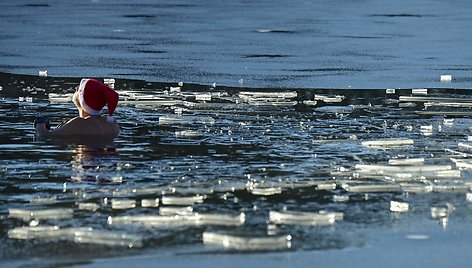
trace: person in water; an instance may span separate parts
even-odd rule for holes
[[[73,96],[73,101],[80,115],[53,129],[50,129],[48,119],[44,117],[36,118],[34,124],[37,135],[42,137],[55,136],[65,137],[70,136],[88,137],[97,136],[101,137],[108,136],[116,136],[119,132],[119,127],[114,117],[112,116],[117,106],[119,97],[118,93],[104,84],[94,79],[82,79]],[[101,112],[105,105],[108,107],[108,117],[101,116]]]

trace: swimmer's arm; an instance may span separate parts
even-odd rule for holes
[[[45,137],[50,136],[70,136],[77,135],[81,134],[86,126],[86,124],[85,119],[79,117],[75,117],[63,125],[55,129],[51,130],[47,129],[45,124],[38,124],[36,127],[38,137],[39,136]]]

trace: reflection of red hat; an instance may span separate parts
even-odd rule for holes
[[[111,116],[115,110],[118,103],[119,96],[117,92],[110,88],[106,85],[94,79],[82,79],[80,83],[78,91],[79,93],[79,102],[83,110],[92,115],[100,115],[101,111],[106,104],[107,106],[109,115]]]

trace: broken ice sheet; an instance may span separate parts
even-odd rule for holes
[[[203,203],[204,199],[204,196],[181,197],[174,196],[163,196],[161,199],[162,204],[167,205],[192,205],[196,203]]]
[[[136,202],[135,200],[127,199],[113,199],[111,203],[113,209],[120,209],[118,210],[134,208],[136,207]]]
[[[384,192],[398,192],[402,190],[401,186],[397,184],[374,184],[354,185],[345,184],[342,186],[346,191],[356,193],[365,193]]]
[[[49,101],[52,103],[68,103],[72,101],[73,94],[63,94],[49,93],[48,96]]]
[[[268,196],[280,194],[282,193],[282,188],[280,187],[252,187],[248,189],[253,195]]]
[[[73,241],[77,243],[98,244],[102,245],[115,246],[138,247],[142,246],[143,237],[139,235],[127,234],[129,233],[101,230],[96,230],[90,227],[79,227],[61,228],[57,226],[38,226],[34,227],[17,227],[8,231],[8,235],[10,238],[27,240],[32,239],[41,239],[49,241]]]
[[[408,166],[395,166],[375,164],[368,165],[366,164],[356,164],[355,167],[359,172],[364,173],[385,174],[400,173],[404,173],[411,172],[411,173],[428,172],[451,171],[452,167],[451,165],[430,165]]]
[[[403,166],[407,165],[412,166],[423,165],[425,160],[424,158],[403,158],[405,159],[399,158],[395,158],[397,159],[389,159],[388,164],[390,165],[399,166]]]
[[[179,206],[170,206],[172,207],[166,206],[164,206],[159,208],[159,214],[162,215],[193,215],[193,208],[190,206],[181,207]]]
[[[287,249],[291,248],[291,242],[292,238],[291,235],[273,236],[242,236],[230,234],[213,232],[204,232],[202,237],[204,245],[218,245],[228,249],[236,250],[241,251],[267,251]]]
[[[431,215],[433,219],[437,219],[447,217],[455,210],[455,207],[450,203],[445,203],[440,205],[431,207]]]
[[[161,228],[172,228],[184,226],[204,226],[208,225],[223,226],[242,226],[245,222],[245,213],[236,214],[210,213],[183,213],[171,215],[164,212],[165,215],[139,215],[108,217],[108,224],[113,225],[140,225],[148,227]]]
[[[330,225],[335,223],[336,217],[336,213],[316,213],[310,212],[290,211],[277,212],[279,211],[269,211],[269,222],[276,224],[291,225]]]
[[[159,198],[156,198],[152,199],[142,199],[141,202],[141,206],[144,207],[158,207],[159,205]]]
[[[390,211],[395,212],[407,212],[409,209],[409,204],[407,202],[403,202],[395,201],[391,200],[393,201],[390,201]]]
[[[315,95],[314,98],[314,100],[322,101],[326,103],[337,103],[342,102],[345,98],[345,96],[339,95],[334,96],[322,95]]]
[[[9,217],[12,218],[22,219],[26,221],[30,221],[32,219],[42,220],[43,219],[57,219],[72,218],[74,210],[70,209],[65,209],[61,208],[55,209],[27,209],[9,208]]]
[[[410,139],[396,138],[391,138],[387,139],[375,140],[366,141],[362,141],[362,145],[366,147],[380,147],[399,146],[403,146],[412,145],[415,143],[414,140]]]

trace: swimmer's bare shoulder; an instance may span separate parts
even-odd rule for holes
[[[91,117],[87,118],[75,117],[67,122],[61,126],[53,130],[47,130],[45,127],[39,126],[42,130],[38,129],[38,133],[42,136],[55,136],[59,137],[74,136],[102,136],[117,135],[119,132],[119,127],[116,121],[112,122],[107,122],[106,118],[100,117]]]
[[[84,131],[89,128],[86,119],[79,117],[75,117],[67,122],[63,125],[51,131],[50,130],[50,135],[53,136],[73,136],[82,135],[88,132]]]

